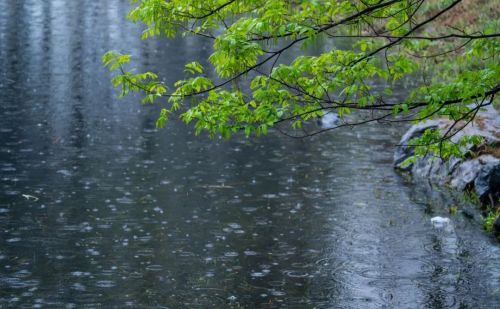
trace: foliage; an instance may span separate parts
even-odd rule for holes
[[[493,231],[493,227],[494,223],[499,216],[500,216],[500,212],[498,211],[492,211],[487,214],[487,215],[483,220],[483,226],[486,231],[491,232]]]
[[[448,132],[429,130],[413,144],[422,146],[418,153],[434,152],[443,157],[459,155],[464,144],[481,142],[477,137],[466,137],[457,142],[449,142],[454,132],[473,119],[480,109],[494,101],[494,96],[500,89],[500,40],[498,14],[491,0],[483,0],[491,10],[472,22],[466,23],[453,13],[466,0],[295,0],[132,0],[133,8],[128,15],[129,20],[147,25],[141,38],[187,36],[197,36],[212,41],[213,51],[208,59],[198,59],[185,65],[186,77],[167,87],[154,72],[136,73],[130,67],[130,56],[114,52],[105,54],[102,61],[115,73],[113,84],[121,89],[121,96],[135,90],[144,93],[144,103],[153,103],[160,99],[164,106],[156,124],[162,128],[172,115],[194,125],[197,133],[206,132],[212,137],[219,134],[226,138],[241,130],[246,136],[266,134],[269,128],[274,127],[286,134],[296,137],[312,136],[326,129],[311,130],[303,124],[334,110],[343,121],[336,127],[351,126],[373,122],[418,122],[434,117],[446,117],[454,121],[453,129]],[[315,55],[301,54],[288,63],[282,61],[282,55],[295,47],[305,48],[317,40],[327,41],[348,40],[352,43],[349,49],[335,48]],[[417,81],[404,100],[393,100],[392,94],[406,77]],[[386,84],[383,90],[373,86],[373,80]],[[217,79],[209,78],[214,71]],[[447,24],[450,17],[455,24]]]

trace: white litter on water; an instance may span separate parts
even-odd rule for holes
[[[441,228],[448,227],[449,226],[451,222],[449,218],[437,216],[432,218],[431,217],[431,222],[435,228]]]

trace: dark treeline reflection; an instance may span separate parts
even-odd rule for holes
[[[442,193],[420,189],[394,173],[391,166],[392,150],[402,129],[382,125],[338,131],[307,140],[292,140],[276,134],[257,140],[238,137],[231,141],[194,137],[190,128],[175,121],[159,132],[153,128],[160,106],[140,106],[138,96],[119,100],[99,59],[106,50],[114,49],[135,55],[137,70],[151,69],[160,72],[168,84],[182,77],[184,61],[207,58],[211,42],[193,39],[140,41],[141,26],[124,21],[130,1],[1,0],[0,11],[0,307],[114,307],[223,308],[227,307],[340,308],[493,308],[499,305],[500,252],[496,244],[481,231],[477,221],[458,215],[452,218],[453,226],[448,230],[432,229],[430,218],[436,215],[448,216],[447,207],[458,202]]]

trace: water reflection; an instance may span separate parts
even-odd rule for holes
[[[99,59],[106,50],[113,48],[141,56],[139,66],[163,71],[169,83],[182,75],[181,62],[193,57],[205,57],[210,50],[207,42],[192,40],[139,42],[141,28],[122,21],[129,1],[2,1],[0,5],[0,235],[0,306],[18,307],[210,307],[268,307],[305,308],[455,307],[494,308],[499,301],[499,247],[483,234],[475,221],[461,216],[452,217],[453,231],[434,229],[429,220],[434,215],[446,215],[447,206],[456,202],[449,195],[416,187],[395,174],[391,167],[391,148],[400,132],[398,128],[374,126],[358,131],[345,130],[302,142],[272,135],[258,141],[242,139],[226,142],[193,137],[189,129],[174,123],[160,132],[153,127],[159,106],[138,106],[134,97],[119,102]]]

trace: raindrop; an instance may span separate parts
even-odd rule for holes
[[[59,174],[60,174],[66,177],[69,177],[73,175],[69,170],[61,169],[63,170],[59,170],[55,172]]]
[[[271,294],[274,296],[282,296],[286,295],[286,293],[281,291],[271,291]]]
[[[115,286],[115,282],[110,280],[101,280],[96,282],[96,286],[102,288],[110,288]]]
[[[164,270],[162,269],[164,268],[160,265],[150,265],[146,267],[146,270],[150,271],[154,271],[156,272]]]
[[[155,207],[153,210],[158,213],[163,214],[164,210],[159,207]]]
[[[79,291],[85,291],[86,289],[87,288],[83,285],[79,283],[75,283],[72,285],[72,289]]]

